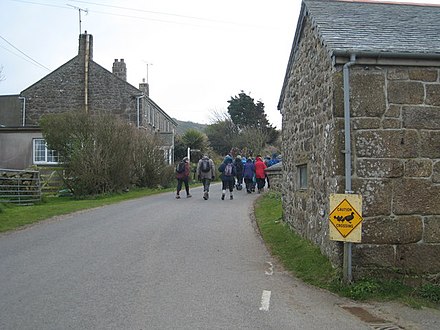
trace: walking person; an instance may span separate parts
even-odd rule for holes
[[[209,196],[209,189],[211,181],[215,179],[215,169],[214,162],[209,157],[209,156],[205,154],[199,161],[197,167],[196,171],[198,178],[203,184],[203,198],[204,200],[208,200]]]
[[[263,161],[260,155],[257,155],[255,163],[255,174],[258,192],[260,194],[263,190],[265,185],[265,181],[266,175],[265,170],[267,167],[266,165]]]
[[[247,193],[252,193],[253,177],[254,179],[255,170],[255,166],[251,158],[249,157],[244,165],[243,174],[245,185]]]
[[[176,195],[176,199],[180,199],[180,192],[182,188],[182,184],[184,184],[187,198],[188,198],[192,197],[189,191],[189,184],[190,166],[188,157],[184,157],[180,163],[176,166],[177,191]]]
[[[230,198],[232,201],[233,197],[233,191],[235,182],[236,170],[231,156],[227,155],[218,170],[221,172],[222,188],[222,194],[221,199],[224,200],[225,198],[226,190],[229,190],[230,194]]]
[[[237,190],[241,190],[242,189],[243,177],[243,167],[242,157],[239,155],[238,154],[234,161],[234,165],[236,169],[236,188]]]

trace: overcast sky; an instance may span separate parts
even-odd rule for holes
[[[168,115],[179,120],[210,123],[214,112],[226,112],[229,100],[243,91],[257,101],[263,101],[270,123],[281,128],[281,118],[277,106],[299,14],[301,0],[223,0],[219,1],[203,0],[95,0],[88,1],[69,0],[0,0],[0,65],[4,79],[0,84],[0,95],[19,93],[77,55],[79,32],[79,8],[89,11],[81,11],[81,30],[93,35],[93,60],[111,72],[114,60],[123,58],[127,65],[127,81],[135,87],[148,75],[150,87],[150,96]],[[414,0],[410,2],[430,2],[440,4],[440,1]]]

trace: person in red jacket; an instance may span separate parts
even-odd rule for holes
[[[182,188],[182,182],[185,186],[186,194],[188,198],[192,197],[189,191],[189,184],[190,166],[188,157],[184,157],[181,162],[177,165],[176,170],[177,187],[177,191],[176,198],[180,200],[180,192]]]
[[[259,193],[263,191],[265,184],[265,179],[266,177],[265,170],[267,167],[262,158],[261,155],[257,155],[255,163],[255,173],[257,186],[258,192]]]

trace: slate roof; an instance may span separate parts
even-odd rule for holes
[[[284,99],[285,91],[300,40],[305,16],[309,17],[318,34],[328,51],[330,56],[343,56],[348,57],[352,55],[367,57],[383,57],[416,59],[440,60],[440,5],[428,4],[386,3],[374,2],[370,0],[303,0],[283,85],[278,105],[280,111]]]
[[[308,14],[327,48],[333,55],[339,55],[353,53],[380,53],[384,56],[393,56],[391,55],[418,57],[433,57],[440,58],[440,6],[408,4],[363,2],[322,0],[304,0],[302,14]]]

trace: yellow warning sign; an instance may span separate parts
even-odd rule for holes
[[[361,224],[363,220],[361,215],[362,211],[362,195],[346,194],[332,194],[330,197],[330,210],[332,210],[329,215],[330,237],[331,240],[335,240],[349,242],[361,242]]]

